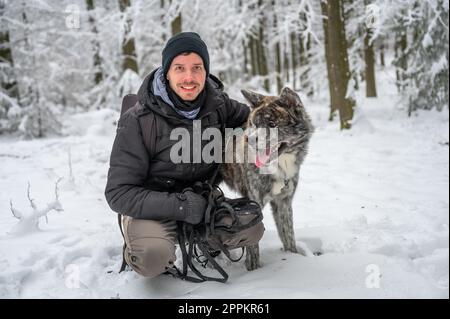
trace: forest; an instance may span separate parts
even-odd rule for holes
[[[377,72],[386,68],[392,70],[399,103],[409,116],[419,109],[448,109],[448,82],[449,0],[248,0],[188,0],[96,0],[60,1],[52,0],[16,1],[0,0],[0,134],[16,133],[28,138],[37,138],[61,133],[61,119],[64,115],[106,108],[119,109],[122,96],[128,93],[135,93],[142,79],[161,64],[161,51],[169,37],[182,31],[197,31],[206,42],[210,51],[212,72],[224,82],[226,89],[232,86],[275,95],[286,85],[310,98],[328,102],[330,121],[338,121],[341,129],[351,129],[354,112],[358,105],[357,92],[369,97],[377,98]]]
[[[0,298],[69,298],[142,299],[160,306],[160,301],[170,299],[231,299],[240,300],[336,298],[417,299],[449,299],[449,29],[449,0],[35,0],[0,0]],[[263,207],[265,233],[260,242],[261,269],[247,271],[243,259],[233,264],[221,253],[216,259],[229,275],[228,283],[192,283],[165,275],[150,279],[131,271],[120,272],[123,254],[123,238],[114,212],[104,198],[123,96],[138,90],[146,76],[162,64],[162,49],[172,36],[183,31],[197,32],[208,46],[211,73],[221,80],[230,98],[246,104],[242,90],[277,96],[286,86],[299,95],[314,127],[305,160],[298,172],[299,183],[292,201],[293,226],[298,254],[283,250],[272,205]],[[238,198],[242,196],[221,183],[226,198]],[[182,269],[182,252],[178,248],[176,266]],[[232,256],[238,259],[242,252],[236,248]],[[284,159],[281,168],[291,171]],[[301,135],[300,129],[291,135]]]

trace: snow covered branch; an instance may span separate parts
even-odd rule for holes
[[[31,211],[25,213],[13,207],[12,201],[10,198],[10,208],[12,213],[14,217],[18,219],[19,221],[13,228],[10,232],[10,234],[20,235],[29,233],[34,231],[39,230],[39,219],[44,216],[45,216],[47,222],[48,222],[47,213],[53,210],[58,211],[62,211],[63,209],[61,202],[59,200],[58,189],[58,185],[61,179],[60,177],[55,184],[55,198],[51,203],[47,203],[46,207],[42,209],[38,209],[34,201],[30,196],[30,183],[28,183],[27,192],[27,197],[30,203]]]

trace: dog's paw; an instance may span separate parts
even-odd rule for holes
[[[296,241],[296,245],[297,247],[298,253],[306,257],[319,256],[323,254],[322,247],[322,242],[320,239],[314,238],[306,238],[301,241]]]
[[[246,260],[245,264],[248,271],[252,271],[257,269],[261,267],[260,266],[258,262],[253,262]]]

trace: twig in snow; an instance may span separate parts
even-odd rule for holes
[[[55,197],[54,201],[48,203],[44,209],[38,209],[30,195],[30,184],[28,181],[27,194],[28,200],[30,201],[32,210],[28,213],[24,214],[24,213],[18,210],[13,207],[12,201],[10,198],[10,208],[12,213],[14,217],[18,219],[19,221],[13,228],[10,233],[17,234],[22,234],[31,232],[39,229],[39,219],[44,216],[45,216],[47,224],[48,222],[48,218],[47,213],[52,210],[60,211],[64,210],[59,200],[58,185],[62,178],[59,178],[55,184]]]

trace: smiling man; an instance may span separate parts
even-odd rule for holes
[[[193,163],[193,152],[189,153],[190,163],[176,163],[170,159],[170,149],[178,142],[170,139],[170,132],[176,128],[185,128],[193,139],[193,120],[201,121],[201,134],[207,129],[224,127],[233,128],[242,126],[246,121],[250,112],[249,107],[231,99],[223,91],[223,85],[217,78],[209,73],[209,55],[207,47],[198,34],[191,32],[185,32],[174,36],[167,43],[162,53],[162,65],[145,78],[138,92],[138,103],[122,115],[118,124],[117,133],[112,149],[105,195],[110,208],[120,214],[125,243],[124,258],[127,264],[141,275],[148,277],[155,277],[172,267],[175,260],[175,245],[177,233],[176,221],[183,221],[192,224],[198,224],[203,220],[207,203],[204,197],[191,190],[195,182],[209,180],[216,170],[218,163]],[[260,240],[264,231],[262,222],[230,236],[222,243],[229,249],[254,245]],[[139,118],[149,112],[153,114],[150,132],[143,130]],[[150,139],[153,146],[151,153],[147,148],[142,134],[151,134]],[[202,140],[197,142],[203,147],[210,141]]]
[[[202,92],[205,84],[206,74],[202,59],[197,53],[185,53],[174,58],[172,65],[167,75],[167,79],[170,85],[170,89],[174,91],[176,95],[184,101],[192,101],[196,99],[198,95]]]
[[[181,115],[190,119],[194,119],[200,110],[200,107],[204,104],[207,92],[205,91],[206,80],[209,74],[209,54],[206,45],[196,33],[188,32],[184,32],[175,36],[168,41],[162,53],[162,66],[156,73],[156,80],[154,84],[156,91],[169,105],[173,105],[175,111]],[[168,99],[165,97],[164,84],[170,84],[165,87],[168,95]]]

